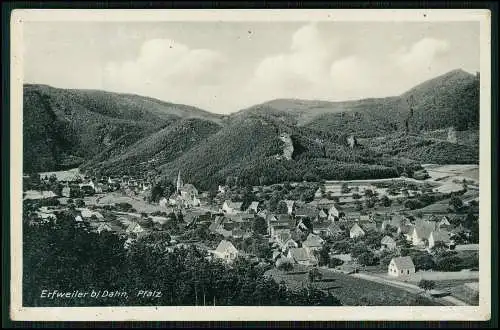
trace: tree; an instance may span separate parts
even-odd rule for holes
[[[372,251],[368,250],[359,255],[357,259],[360,265],[369,266],[375,265],[378,263],[378,259],[374,254]]]
[[[426,292],[431,290],[435,288],[435,282],[431,280],[427,280],[423,279],[419,281],[418,286],[420,288],[426,291]]]
[[[344,262],[340,259],[334,257],[329,260],[328,267],[330,268],[334,268],[343,264]]]
[[[425,252],[416,252],[418,253],[413,253],[411,256],[416,270],[425,270],[434,269],[436,265],[435,265],[433,257],[429,253]]]
[[[387,198],[389,197],[385,195],[383,195],[380,200],[381,205],[383,205],[385,207],[390,207],[392,203],[391,199]]]
[[[452,209],[457,210],[461,209],[463,207],[463,203],[461,199],[457,196],[452,196],[449,202],[449,205]]]
[[[290,262],[286,261],[286,262],[279,263],[276,268],[284,272],[288,272],[293,270],[293,264]]]
[[[267,234],[267,224],[264,218],[260,217],[256,217],[254,220],[253,225],[253,232],[258,234],[265,235]]]
[[[361,195],[357,193],[353,193],[352,196],[353,199],[357,200],[361,199]]]
[[[366,198],[370,198],[374,196],[374,192],[370,189],[365,189],[364,194]]]
[[[75,202],[75,206],[79,208],[81,208],[85,206],[85,202],[81,199],[76,199]]]
[[[318,280],[322,279],[322,274],[319,270],[319,269],[315,267],[316,268],[310,269],[308,273],[308,277],[310,282],[315,282],[318,278]]]
[[[318,262],[320,266],[327,265],[329,264],[329,259],[330,259],[329,255],[330,251],[330,247],[326,244],[322,246],[321,250],[319,250],[318,257]]]
[[[356,201],[355,204],[355,209],[356,211],[360,211],[363,210],[363,206],[361,202],[360,201]]]
[[[347,183],[344,182],[341,187],[341,193],[343,194],[347,194],[351,191],[350,190]]]

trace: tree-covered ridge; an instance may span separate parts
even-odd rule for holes
[[[177,248],[171,252],[164,251],[168,242],[152,237],[141,239],[127,250],[123,248],[125,239],[109,232],[94,233],[82,228],[76,228],[73,216],[58,214],[57,225],[53,222],[36,226],[24,226],[23,249],[23,306],[39,307],[44,306],[171,306],[215,305],[220,306],[305,306],[324,305],[337,306],[341,303],[331,295],[308,286],[295,292],[263,275],[265,269],[252,264],[248,260],[241,259],[231,266],[217,261],[208,260],[206,252],[196,248]],[[40,297],[43,289],[57,290],[61,292],[101,290],[128,292],[128,299],[111,297],[96,299],[89,296],[76,299],[49,299]],[[161,292],[160,296],[146,297],[136,296],[140,289]]]
[[[83,167],[90,169],[98,169],[101,173],[105,174],[128,173],[134,175],[140,175],[145,171],[156,168],[156,166],[170,162],[180,156],[194,146],[202,142],[211,135],[215,133],[220,129],[219,125],[213,122],[200,119],[193,118],[189,119],[180,120],[152,134],[141,139],[130,146],[124,151],[111,156],[107,158],[94,159],[90,160],[89,165]]]
[[[125,151],[128,146],[170,124],[182,118],[199,118],[218,122],[223,117],[192,107],[168,103],[133,95],[112,93],[100,91],[59,89],[43,85],[25,85],[23,91],[23,127],[24,149],[24,168],[25,172],[55,170],[78,166],[87,160],[96,157],[101,161]]]

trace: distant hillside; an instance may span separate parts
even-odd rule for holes
[[[88,90],[75,90],[59,89],[44,85],[24,85],[23,114],[24,172],[54,170],[76,166],[105,152],[100,158],[110,157],[110,151],[118,154],[137,141],[182,118],[198,118],[218,122],[222,121],[222,116],[188,106],[173,104],[135,95]]]
[[[382,98],[374,98],[342,102],[334,102],[309,100],[279,99],[260,104],[238,112],[232,115],[238,117],[248,114],[259,114],[271,112],[292,118],[299,125],[304,125],[318,132],[324,131],[337,132],[344,134],[353,134],[363,137],[371,137],[404,130],[404,121],[408,118],[410,111],[409,103],[413,100],[414,114],[409,120],[410,131],[417,132],[454,126],[458,130],[477,129],[479,121],[479,78],[462,70],[455,70],[427,81],[398,96]]]
[[[478,134],[479,108],[479,79],[459,69],[421,84],[399,96],[343,102],[330,102],[280,99],[261,104],[228,116],[212,114],[196,108],[164,102],[134,95],[91,91],[62,90],[45,86],[25,85],[24,116],[25,170],[49,170],[78,165],[82,170],[118,175],[151,173],[173,180],[180,169],[185,179],[203,189],[213,188],[229,180],[236,180],[242,184],[254,185],[290,181],[315,181],[323,179],[358,179],[394,177],[420,169],[422,163],[477,163],[479,155]],[[447,140],[449,126],[455,127],[456,142]],[[347,142],[351,134],[358,142],[351,145]],[[405,120],[408,120],[409,134],[405,134]],[[410,117],[410,105],[414,113]]]
[[[194,146],[202,142],[209,136],[217,132],[221,127],[217,124],[213,122],[196,118],[178,120],[177,122],[139,140],[120,153],[107,159],[98,158],[90,160],[88,165],[84,165],[83,168],[89,170],[98,169],[102,174],[127,173],[134,175],[141,175],[144,171],[154,169],[155,167],[169,162],[180,156]]]

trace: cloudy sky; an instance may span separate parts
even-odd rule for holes
[[[101,23],[91,22],[30,22],[24,24],[24,79],[26,83],[39,83],[64,88],[98,89],[149,96],[171,102],[193,105],[213,112],[230,113],[258,103],[277,98],[319,99],[332,101],[397,95],[425,80],[458,68],[471,72],[479,71],[479,24],[475,22],[436,22],[428,23],[412,22],[321,22],[317,23],[291,22],[188,22]]]

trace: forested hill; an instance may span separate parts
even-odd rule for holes
[[[478,129],[479,123],[479,78],[462,70],[454,70],[422,83],[399,96],[380,98],[373,98],[342,102],[334,102],[311,100],[281,99],[271,101],[248,108],[235,113],[234,118],[250,114],[279,113],[295,120],[298,125],[306,126],[317,131],[336,131],[347,134],[355,134],[362,137],[372,137],[403,130],[412,106],[414,115],[409,119],[409,129],[414,132],[444,128],[454,126],[457,130]]]
[[[243,110],[229,116],[221,116],[188,106],[177,105],[138,96],[94,91],[61,90],[45,86],[25,85],[24,114],[24,170],[50,170],[77,165],[84,169],[115,175],[126,174],[140,175],[152,171],[162,176],[174,179],[178,171],[182,171],[186,181],[205,189],[221,184],[229,177],[237,177],[243,184],[267,184],[277,182],[328,179],[359,179],[393,177],[419,169],[421,163],[477,163],[479,155],[477,137],[479,117],[479,78],[459,69],[420,84],[399,96],[343,102],[306,101],[302,100],[275,100]],[[447,139],[448,127],[455,127],[457,139]],[[349,144],[351,134],[357,142]]]
[[[44,85],[24,85],[23,110],[24,172],[54,170],[77,166],[99,155],[103,158],[110,157],[125,151],[127,147],[171,124],[185,118],[195,118],[217,123],[222,121],[222,116],[189,106],[170,103],[136,95],[112,93],[103,91],[59,89]]]

